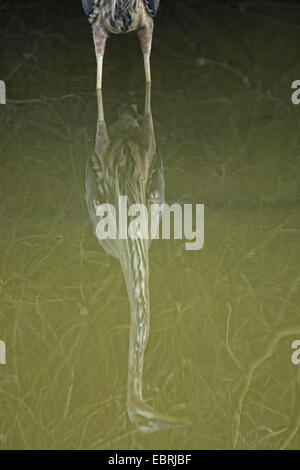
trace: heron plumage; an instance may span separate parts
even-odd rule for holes
[[[152,17],[153,18],[156,16],[159,8],[160,2],[160,0],[144,0],[146,7],[148,11]]]
[[[114,17],[118,6],[124,11],[134,8],[138,8],[139,1],[135,0],[82,0],[82,6],[84,11],[86,15],[90,17],[91,22],[94,22],[97,17],[101,7],[110,6],[110,11]],[[160,4],[160,0],[142,0],[145,6],[147,11],[153,19],[157,14]]]
[[[160,4],[160,0],[82,0],[83,9],[93,27],[93,33],[97,62],[97,89],[102,88],[102,81],[103,59],[105,48],[107,38],[112,34],[121,34],[137,30],[144,58],[144,62],[146,82],[151,82],[150,62],[153,28],[153,19],[156,15]]]
[[[82,6],[84,11],[87,16],[91,14],[94,8],[94,6],[95,0],[82,0]]]

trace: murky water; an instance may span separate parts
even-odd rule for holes
[[[7,82],[7,105],[0,105],[0,192],[0,260],[0,339],[6,343],[7,365],[0,365],[0,443],[2,448],[171,449],[241,448],[254,449],[300,448],[300,365],[292,364],[292,342],[300,338],[299,293],[299,243],[300,173],[299,108],[291,103],[291,83],[299,77],[300,8],[286,4],[277,12],[266,2],[254,2],[252,8],[236,10],[195,1],[175,2],[164,0],[156,25],[152,59],[153,84],[151,105],[157,158],[161,158],[166,203],[205,203],[205,247],[199,252],[185,250],[184,240],[154,240],[149,250],[149,291],[151,322],[143,375],[143,395],[147,404],[159,413],[187,420],[191,424],[142,434],[129,422],[126,409],[130,315],[130,306],[120,262],[102,248],[95,237],[86,202],[86,166],[94,153],[98,114],[95,87],[95,61],[90,29],[75,1],[59,12],[59,2],[47,1],[42,9],[34,2],[20,2],[0,11],[1,33],[0,79]],[[143,116],[145,93],[143,63],[135,34],[109,40],[105,57],[103,98],[107,128],[111,128],[126,116],[137,122]]]

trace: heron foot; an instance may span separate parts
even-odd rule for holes
[[[129,419],[139,432],[146,433],[150,433],[169,428],[186,426],[193,424],[189,421],[181,418],[164,415],[157,412],[149,405],[143,400],[138,400],[140,401],[134,403],[134,405],[128,405],[128,411]]]

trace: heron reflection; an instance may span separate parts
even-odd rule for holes
[[[98,116],[95,149],[94,154],[89,159],[86,176],[86,200],[91,220],[97,237],[97,225],[99,221],[97,208],[103,204],[110,204],[117,208],[120,196],[127,196],[128,205],[142,204],[149,208],[151,204],[164,204],[164,175],[162,163],[156,151],[156,144],[151,111],[151,91],[150,84],[146,86],[144,115],[141,124],[127,110],[121,113],[118,119],[107,129],[105,121],[101,89],[97,91],[98,103]],[[143,368],[144,354],[149,334],[150,313],[149,290],[149,263],[148,252],[152,239],[134,238],[128,237],[124,239],[118,236],[114,239],[99,239],[100,244],[106,252],[120,261],[126,284],[129,300],[131,313],[128,370],[127,409],[130,421],[141,431],[150,432],[161,428],[184,423],[180,419],[162,415],[153,410],[143,399]],[[118,235],[118,227],[119,221],[116,217],[113,222],[116,226]]]

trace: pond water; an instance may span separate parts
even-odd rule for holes
[[[95,152],[98,111],[95,87],[96,71],[91,31],[78,2],[66,2],[62,11],[59,2],[14,2],[0,12],[0,79],[6,81],[7,103],[0,106],[0,339],[6,344],[6,365],[0,365],[0,446],[4,449],[257,449],[300,448],[300,365],[292,363],[292,343],[300,338],[299,285],[300,181],[300,108],[291,103],[292,81],[299,79],[300,7],[286,2],[276,8],[268,2],[241,2],[239,8],[222,3],[164,0],[157,18],[153,42],[151,103],[153,130],[148,120],[145,141],[155,143],[155,152],[142,151],[127,173],[118,172],[121,188],[138,185],[139,177],[149,178],[149,162],[155,157],[160,173],[159,187],[168,204],[205,204],[205,244],[200,251],[186,251],[184,240],[155,240],[142,250],[149,276],[150,330],[143,371],[143,395],[146,403],[159,413],[183,420],[188,424],[142,433],[129,421],[126,408],[130,317],[130,260],[119,262],[125,247],[118,248],[119,260],[98,244],[87,206],[87,166]],[[109,39],[105,56],[102,98],[107,128],[115,130],[115,141],[128,133],[126,125],[139,126],[144,113],[145,92],[143,62],[135,34]],[[133,133],[131,150],[137,148],[137,134]],[[107,188],[115,189],[110,178]]]

